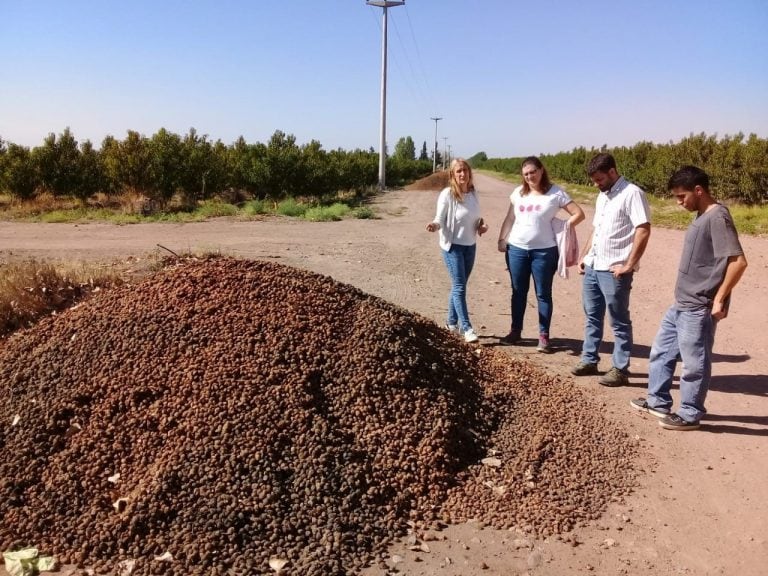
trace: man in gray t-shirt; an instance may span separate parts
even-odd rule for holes
[[[661,427],[674,430],[691,430],[699,427],[699,421],[706,412],[704,404],[711,376],[712,352],[716,323],[727,316],[731,292],[742,276],[747,264],[731,215],[726,207],[716,202],[709,192],[709,179],[706,173],[694,166],[685,166],[671,176],[668,186],[679,205],[698,214],[687,230],[675,290],[675,302],[666,312],[653,344],[649,360],[648,397],[630,401],[632,407],[659,417]],[[680,380],[680,406],[676,414],[671,412],[673,402],[670,392],[678,356],[683,362]]]

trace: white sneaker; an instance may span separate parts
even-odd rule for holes
[[[459,328],[458,325],[452,324],[445,324],[445,329],[449,331],[451,333],[457,334],[459,332]]]
[[[478,341],[478,337],[473,328],[471,328],[466,331],[463,334],[465,342],[469,343],[473,343]]]

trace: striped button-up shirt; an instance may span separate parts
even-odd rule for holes
[[[621,265],[626,262],[632,249],[635,229],[639,226],[650,222],[650,209],[644,192],[637,186],[620,177],[608,192],[600,192],[597,199],[593,224],[594,229],[590,251],[584,258],[585,264],[599,271],[606,271],[615,265]]]

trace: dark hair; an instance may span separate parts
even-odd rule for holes
[[[524,159],[521,165],[521,175],[525,165],[532,164],[538,169],[542,170],[542,174],[540,184],[541,191],[544,193],[548,192],[552,185],[546,169],[540,159],[535,156],[529,156]],[[524,196],[530,192],[530,187],[527,181],[523,177],[523,181],[521,194]]]
[[[610,154],[602,152],[596,155],[589,162],[587,168],[588,175],[591,176],[597,172],[602,172],[606,173],[611,169],[617,169],[615,158]]]
[[[695,166],[687,165],[682,167],[673,173],[668,182],[667,186],[669,191],[675,188],[683,188],[684,190],[693,191],[696,186],[699,186],[709,193],[709,186],[710,182],[709,177],[703,170]]]

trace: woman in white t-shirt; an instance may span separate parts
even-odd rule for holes
[[[466,286],[474,264],[476,251],[476,236],[484,234],[489,228],[483,221],[477,196],[472,180],[472,169],[464,159],[456,158],[450,164],[450,186],[442,190],[438,198],[435,219],[426,226],[428,232],[440,231],[439,244],[451,281],[451,289],[448,306],[447,328],[452,332],[461,332],[466,342],[475,342],[479,339],[470,322],[466,300]]]
[[[569,214],[568,225],[574,226],[586,218],[579,205],[572,201],[568,194],[550,181],[546,169],[537,157],[532,156],[525,159],[522,164],[523,184],[515,189],[510,197],[510,205],[499,235],[498,250],[505,253],[512,286],[511,307],[511,332],[501,340],[512,344],[520,342],[531,276],[533,277],[538,304],[538,351],[547,353],[551,352],[550,341],[550,328],[553,310],[552,285],[558,262],[558,248],[552,221],[562,208]]]

